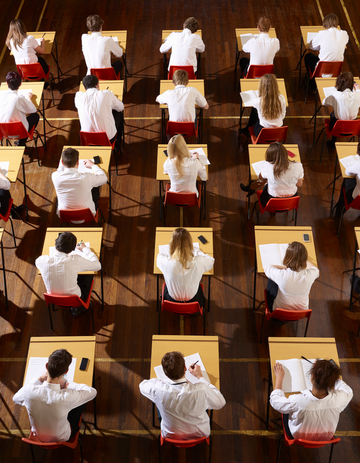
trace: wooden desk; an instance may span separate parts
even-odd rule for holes
[[[9,162],[9,168],[7,176],[10,182],[15,183],[17,179],[21,163],[22,164],[23,176],[23,181],[19,180],[24,186],[24,193],[26,212],[28,216],[27,194],[26,187],[26,181],[24,161],[23,156],[26,147],[8,146],[0,146],[0,162]]]
[[[4,228],[0,228],[0,242],[2,261],[3,276],[4,282],[4,292],[6,308],[6,311],[8,311],[8,302],[7,289],[6,280],[5,263],[4,254],[3,245],[2,241],[4,233]]]
[[[107,80],[105,81],[99,81],[99,84],[100,90],[109,90],[113,92],[117,99],[118,98],[121,102],[123,99],[124,85],[124,81],[122,80]],[[85,92],[85,89],[83,84],[81,81],[79,91],[81,92]]]
[[[36,109],[39,109],[40,103],[42,99],[44,86],[44,82],[22,82],[20,87],[19,90],[32,90],[32,97],[31,102],[35,105]],[[2,82],[0,85],[0,91],[7,90],[8,90],[8,86],[6,82]],[[44,106],[43,109],[44,111]]]
[[[241,37],[239,36],[246,34],[260,34],[260,33],[257,28],[257,27],[253,28],[237,28],[235,29],[236,41],[236,53],[235,70],[235,74],[236,76],[237,65],[239,61],[240,57],[240,54],[242,50],[242,46]],[[275,28],[271,28],[269,31],[269,36],[272,38],[277,38]]]

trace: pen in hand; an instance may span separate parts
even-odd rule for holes
[[[109,89],[109,85],[106,89],[107,91]]]
[[[45,36],[46,32],[45,32],[42,37],[43,38]]]
[[[195,363],[190,366],[190,368],[194,368],[197,363],[200,361],[198,359]]]
[[[301,358],[312,364],[314,363],[312,362],[303,356],[301,356]]]

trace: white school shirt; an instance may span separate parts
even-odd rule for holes
[[[250,61],[249,65],[262,65],[273,64],[274,58],[276,53],[280,50],[280,46],[278,38],[270,38],[268,33],[260,33],[259,37],[250,39],[243,47],[243,51],[250,54]]]
[[[167,159],[164,164],[164,173],[169,175],[171,183],[171,187],[169,191],[178,193],[182,193],[189,192],[198,194],[196,186],[196,180],[198,175],[200,176],[201,180],[206,181],[207,177],[206,169],[198,159],[192,158],[184,158],[182,162],[183,172],[182,177],[178,178],[179,173],[176,167],[175,160]]]
[[[110,141],[117,134],[114,118],[112,114],[112,109],[120,112],[124,110],[124,104],[114,95],[112,91],[106,90],[97,90],[97,88],[91,88],[83,92],[77,92],[75,96],[75,105],[78,110],[81,128],[81,131],[90,132],[106,132]]]
[[[275,119],[265,119],[262,114],[261,105],[261,97],[258,97],[254,99],[253,106],[258,111],[259,121],[260,125],[265,128],[269,128],[282,127],[283,125],[283,121],[285,117],[286,113],[286,101],[284,96],[280,94],[279,98],[281,105],[281,111],[277,118]]]
[[[7,179],[0,178],[0,189],[5,190],[9,190],[11,186],[11,184],[9,180]]]
[[[198,90],[192,87],[186,87],[183,85],[178,85],[172,90],[168,90],[156,98],[156,101],[160,104],[167,104],[169,112],[169,120],[179,122],[195,122],[195,104],[202,108],[207,105],[207,101]]]
[[[218,389],[201,377],[196,384],[188,383],[185,378],[174,380],[151,379],[142,381],[139,386],[141,394],[154,402],[160,412],[162,418],[161,423],[161,431],[163,436],[173,439],[186,440],[210,436],[210,429],[209,416],[205,411],[209,409],[220,410],[226,403],[224,397]]]
[[[38,58],[35,49],[40,46],[37,41],[32,35],[28,35],[24,40],[21,46],[18,46],[16,50],[12,38],[10,41],[10,48],[13,54],[16,64],[30,64],[38,62]]]
[[[194,257],[193,261],[188,263],[189,268],[185,269],[179,261],[171,259],[167,254],[158,254],[157,261],[157,266],[161,271],[163,273],[166,285],[170,296],[177,301],[189,301],[198,293],[199,284],[204,273],[211,270],[214,264],[215,259],[198,249],[194,249]]]
[[[360,103],[360,90],[352,91],[350,89],[346,89],[343,91],[336,91],[332,94],[325,98],[322,103],[324,105],[333,107],[335,117],[340,120],[352,120],[356,119],[359,111]]]
[[[0,122],[16,122],[21,121],[27,131],[29,128],[29,124],[26,115],[32,113],[36,113],[37,111],[35,105],[16,90],[9,90],[0,91]]]
[[[310,49],[319,51],[319,61],[344,61],[344,53],[347,42],[348,44],[349,37],[347,32],[333,27],[332,28],[321,30],[314,38],[309,44]]]
[[[74,295],[81,296],[81,290],[77,283],[77,278],[79,273],[89,271],[100,271],[101,265],[96,255],[92,252],[90,248],[86,247],[82,249],[83,258],[77,254],[68,254],[55,250],[54,256],[41,256],[36,259],[35,264],[41,273],[48,294],[67,295]]]
[[[356,162],[350,166],[345,169],[345,174],[348,176],[352,177],[356,177],[356,185],[353,191],[352,196],[354,200],[359,194],[360,196],[360,158],[358,155],[357,157],[357,162]]]
[[[165,40],[160,49],[160,53],[165,53],[171,49],[171,54],[168,69],[172,66],[183,66],[192,65],[195,73],[197,70],[197,60],[196,51],[201,53],[205,51],[205,45],[199,35],[191,32],[189,29],[185,28],[182,32],[172,32]]]
[[[298,394],[291,395],[287,398],[282,390],[276,389],[270,394],[270,402],[272,407],[279,412],[285,414],[289,414],[289,429],[294,438],[315,441],[327,441],[332,439],[337,427],[340,413],[344,410],[351,400],[353,396],[353,391],[344,381],[338,380],[335,384],[335,389],[329,392],[325,398],[321,399],[316,398],[309,390],[305,390]]]
[[[112,37],[102,36],[101,32],[93,32],[90,34],[83,34],[81,38],[82,44],[82,49],[87,67],[87,75],[89,75],[92,68],[106,68],[111,67],[111,52],[117,57],[121,57],[123,53],[122,49],[117,42],[114,41]]]
[[[319,276],[319,270],[315,267],[307,268],[298,272],[292,270],[288,268],[284,269],[280,269],[273,266],[269,266],[264,269],[266,276],[278,285],[278,292],[273,304],[273,309],[279,308],[293,310],[309,310],[309,295],[312,284]]]
[[[281,174],[280,178],[275,178],[274,173],[274,165],[266,161],[264,167],[261,172],[261,176],[268,181],[268,192],[270,196],[277,197],[286,197],[293,196],[297,191],[297,182],[304,177],[304,172],[302,164],[298,162],[289,162],[289,168]]]
[[[30,384],[23,387],[13,396],[13,400],[16,404],[21,405],[26,407],[29,417],[32,432],[43,442],[49,442],[68,441],[71,435],[71,427],[67,417],[68,413],[73,409],[82,405],[88,402],[96,397],[97,393],[95,389],[84,384],[79,384],[72,382],[65,389],[61,389],[59,384],[49,383],[47,381],[41,382],[35,378]]]

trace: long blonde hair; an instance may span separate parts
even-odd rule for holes
[[[276,142],[271,144],[270,144],[266,151],[266,161],[274,165],[273,169],[274,173],[274,176],[277,180],[281,175],[281,174],[289,169],[290,162],[295,162],[293,161],[289,161],[288,154],[287,150],[282,143]]]
[[[272,74],[266,74],[261,77],[259,87],[259,97],[261,97],[261,111],[264,118],[270,120],[276,119],[281,113],[281,104],[279,98],[280,94],[277,82],[275,76]]]
[[[194,256],[193,249],[193,242],[190,233],[186,229],[182,228],[178,228],[173,231],[169,247],[170,249],[170,258],[174,260],[179,261],[184,269],[189,268],[189,263],[193,260]]]
[[[27,36],[27,32],[25,26],[21,20],[17,19],[10,21],[9,31],[6,40],[6,44],[8,48],[11,48],[10,45],[11,38],[12,40],[13,45],[16,50],[18,50],[18,47],[21,47],[24,40]]]
[[[167,150],[169,158],[170,159],[175,161],[175,165],[179,174],[177,178],[181,178],[183,175],[183,168],[182,163],[185,158],[190,158],[190,153],[186,143],[182,135],[174,135],[170,140],[168,144]]]

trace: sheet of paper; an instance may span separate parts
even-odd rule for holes
[[[360,160],[360,157],[357,155],[352,155],[344,158],[340,159],[341,164],[345,167],[345,169],[356,163]]]
[[[33,89],[18,89],[18,94],[24,95],[26,97],[29,93],[33,93],[32,90]]]
[[[39,45],[40,47],[41,45],[41,38],[37,38],[35,39]],[[45,40],[45,37],[44,38]]]
[[[311,364],[315,363],[316,359],[307,359],[311,361],[309,362],[303,359],[301,359],[300,362],[301,362],[304,374],[304,376],[306,384],[306,388],[311,390],[312,388],[311,378],[310,371],[313,365]]]
[[[197,353],[186,357],[184,357],[185,363],[187,370],[185,374],[185,378],[190,382],[194,384],[199,382],[197,378],[191,374],[188,370],[189,367],[196,362],[200,365],[203,377],[209,382],[210,382],[209,378],[204,365],[200,356],[199,353]],[[168,382],[169,378],[165,374],[161,365],[154,367],[154,370],[157,378],[164,380]]]
[[[274,244],[259,245],[260,255],[264,270],[268,265],[283,265],[283,257],[289,244],[282,244],[272,243]]]
[[[112,36],[112,38],[115,42],[119,42],[118,37],[116,36]]]
[[[247,33],[249,34],[244,34],[240,35],[241,43],[242,43],[242,47],[250,40],[253,38],[256,38],[260,36],[260,34],[255,34]]]
[[[9,161],[2,161],[4,162],[0,162],[0,172],[5,176],[7,176],[9,169]]]
[[[189,150],[191,154],[195,153],[195,152],[199,154],[199,161],[204,165],[210,165],[210,163],[203,149],[204,148],[196,148],[198,149],[190,150]]]
[[[24,385],[28,385],[34,378],[38,378],[43,375],[47,371],[45,366],[48,361],[48,357],[30,357],[26,376],[25,380]],[[64,376],[67,382],[73,382],[74,378],[76,363],[76,358],[73,358],[71,364],[70,364],[68,373]]]
[[[252,166],[257,176],[258,177],[265,166],[267,161],[263,160],[252,164]]]
[[[314,33],[308,32],[307,35],[307,44],[309,44],[318,34],[319,33]]]
[[[325,97],[327,97],[331,95],[335,92],[336,92],[336,88],[334,87],[327,87],[323,88],[323,89]],[[324,75],[323,77],[325,77]]]
[[[248,90],[250,91],[240,92],[240,94],[244,107],[252,107],[253,105],[254,100],[259,96],[259,94],[258,90],[254,91],[255,90]]]
[[[306,385],[301,363],[298,359],[291,359],[289,360],[277,360],[277,362],[281,363],[285,372],[285,375],[282,386],[282,390],[286,393],[293,392],[298,392],[305,389]]]
[[[165,244],[167,245],[159,245],[159,254],[166,254],[166,255],[170,256],[169,245],[170,244]],[[199,242],[194,242],[193,245],[194,249],[200,249],[200,245]]]
[[[52,257],[55,255],[56,251],[56,250],[55,246],[49,248],[49,256]],[[72,255],[76,254],[81,256],[84,257],[84,254],[80,251],[76,249],[69,254]],[[90,242],[85,242],[85,244],[87,247],[91,247],[90,244]]]
[[[284,244],[279,244],[280,253],[282,261],[282,263],[285,256],[286,252],[286,251],[289,245],[288,243]]]

